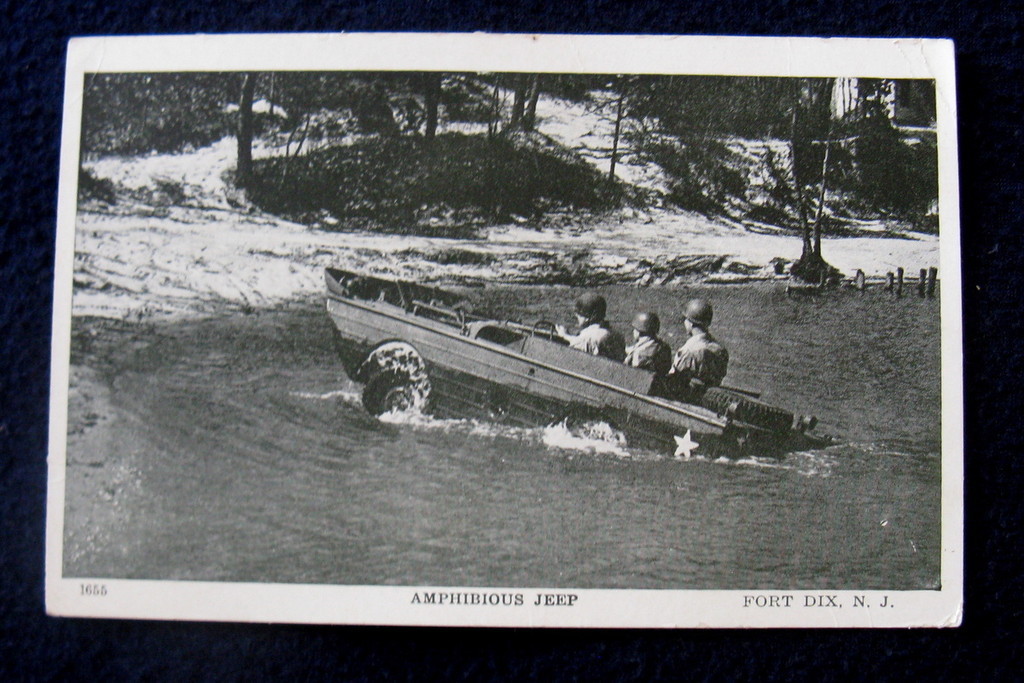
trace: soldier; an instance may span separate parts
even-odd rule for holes
[[[720,385],[726,374],[729,358],[727,350],[708,333],[714,311],[709,303],[701,299],[693,299],[686,306],[684,324],[688,337],[683,346],[678,349],[673,358],[671,371],[667,379],[672,392],[677,398],[692,399],[700,396],[707,387]]]
[[[636,314],[632,321],[634,344],[626,349],[625,364],[635,367],[652,370],[659,376],[667,375],[671,367],[672,361],[672,354],[670,346],[657,336],[660,329],[660,320],[656,313],[650,312],[642,312]]]
[[[577,335],[570,335],[562,325],[555,326],[557,335],[566,341],[570,347],[594,355],[598,355],[620,361],[625,357],[625,344],[622,335],[611,329],[605,319],[607,304],[605,298],[599,295],[588,293],[578,298],[575,304],[575,312],[580,331]]]

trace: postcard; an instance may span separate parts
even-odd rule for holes
[[[46,611],[59,616],[293,623],[523,627],[952,627],[961,622],[963,579],[963,421],[959,228],[953,44],[942,40],[447,34],[297,34],[80,38],[68,44],[55,266],[46,571]]]

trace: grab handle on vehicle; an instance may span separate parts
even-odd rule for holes
[[[531,330],[531,334],[535,335],[542,334],[543,332],[542,328],[548,328],[547,337],[553,337],[557,336],[557,330],[556,326],[553,322],[546,320],[540,320],[535,322]]]

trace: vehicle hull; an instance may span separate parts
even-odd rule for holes
[[[679,456],[738,457],[749,454],[774,456],[791,450],[819,445],[813,437],[794,431],[778,433],[734,421],[703,408],[647,395],[653,375],[606,359],[583,354],[534,335],[513,335],[502,343],[473,336],[467,326],[423,317],[398,304],[346,296],[329,270],[327,310],[334,324],[337,348],[348,375],[359,383],[368,380],[367,360],[376,349],[392,341],[411,347],[421,359],[431,387],[426,409],[439,417],[476,418],[523,426],[543,426],[560,423],[604,422],[623,433],[631,446]]]

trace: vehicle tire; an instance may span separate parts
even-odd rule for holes
[[[373,373],[366,382],[362,394],[362,402],[367,411],[375,417],[391,411],[402,411],[414,408],[420,403],[414,382],[407,376],[401,373],[393,371],[379,371]]]
[[[739,393],[716,387],[709,387],[703,395],[699,404],[721,415],[728,415],[734,419],[777,432],[788,431],[792,428],[794,416],[791,412],[754,399]]]

